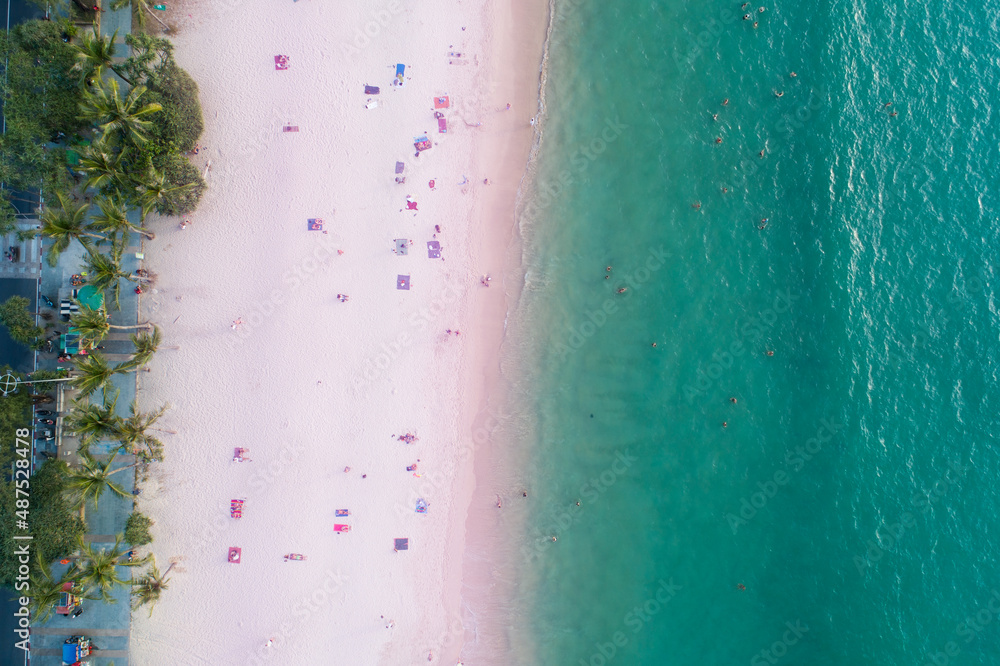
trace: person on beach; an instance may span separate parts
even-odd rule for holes
[[[508,103],[506,105],[506,109],[508,112],[511,108],[511,105],[512,104]]]
[[[237,330],[239,326],[240,326],[244,323],[243,322],[242,318],[238,318],[232,322],[232,328],[233,330]]]
[[[501,509],[502,507],[502,501],[499,495],[497,497],[496,505],[498,509]]]

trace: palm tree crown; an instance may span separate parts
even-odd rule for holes
[[[167,589],[169,580],[168,575],[176,563],[171,564],[162,575],[156,566],[155,560],[151,560],[149,569],[139,578],[132,583],[132,590],[134,597],[132,609],[134,610],[144,605],[149,605],[149,615],[151,616],[155,604],[160,598],[162,591]]]
[[[119,576],[118,567],[130,567],[139,566],[147,562],[148,557],[129,562],[126,558],[129,549],[122,544],[122,535],[119,533],[113,546],[103,550],[92,542],[82,540],[79,544],[80,555],[69,575],[82,586],[85,593],[98,595],[105,603],[116,603],[109,593],[116,587],[128,584],[128,581]]]
[[[103,237],[90,231],[86,219],[90,205],[86,203],[75,205],[62,194],[57,192],[58,206],[46,207],[40,216],[41,227],[38,233],[43,236],[50,238],[54,241],[48,252],[48,261],[51,266],[55,266],[62,252],[66,250],[74,239],[82,243],[88,252],[92,253],[90,238],[103,240]]]
[[[147,140],[145,131],[152,123],[143,117],[159,111],[163,108],[157,103],[141,104],[140,99],[146,91],[146,86],[138,86],[131,89],[125,97],[121,96],[117,81],[112,79],[95,84],[91,90],[87,91],[80,105],[81,118],[94,122],[106,137],[128,139],[138,145],[144,144]]]

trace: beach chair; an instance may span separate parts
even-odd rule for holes
[[[334,524],[334,531],[337,533],[345,533],[350,531],[350,526],[345,524]]]

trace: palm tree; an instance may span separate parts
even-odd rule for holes
[[[40,216],[41,226],[38,233],[43,236],[50,238],[54,241],[48,252],[48,263],[53,267],[57,265],[59,257],[69,246],[73,240],[77,240],[87,249],[88,253],[92,253],[90,238],[104,240],[104,237],[90,231],[86,219],[90,205],[86,203],[75,206],[60,193],[56,193],[59,206],[46,207]]]
[[[94,202],[98,207],[100,213],[94,216],[92,224],[96,228],[114,237],[120,233],[124,237],[131,232],[141,233],[147,240],[155,240],[155,233],[145,228],[133,225],[128,219],[126,207],[119,197],[112,195],[103,195],[95,198]]]
[[[102,310],[97,310],[81,305],[78,313],[71,317],[70,324],[80,335],[82,339],[95,343],[99,342],[105,338],[112,329],[121,330],[131,330],[144,328],[148,330],[152,329],[153,325],[146,322],[127,326],[110,324],[106,313]]]
[[[160,19],[151,8],[148,0],[112,0],[110,6],[112,10],[117,10],[127,5],[132,4],[133,8],[133,13],[138,24],[139,30],[146,32],[146,20],[144,12],[147,12],[163,27],[164,31],[170,31],[169,26]]]
[[[76,374],[69,382],[71,386],[77,389],[84,395],[89,395],[99,389],[103,389],[115,374],[121,374],[131,371],[126,362],[114,365],[109,364],[105,357],[97,351],[93,351],[82,357],[78,356],[74,359]]]
[[[70,45],[76,51],[77,61],[73,69],[81,72],[84,79],[100,79],[106,69],[112,70],[128,84],[132,85],[131,81],[116,68],[113,59],[116,51],[115,42],[118,32],[117,28],[111,37],[103,37],[97,34],[85,33],[80,43]]]
[[[135,348],[135,351],[130,363],[137,369],[145,366],[159,348],[162,341],[162,335],[160,330],[157,326],[153,325],[151,330],[131,334],[131,340]]]
[[[123,270],[121,264],[121,246],[114,246],[109,254],[92,253],[86,259],[86,266],[90,283],[94,287],[102,292],[111,289],[116,308],[120,309],[120,283],[123,279],[130,282],[138,282],[143,279]]]
[[[73,507],[80,509],[81,515],[86,505],[91,501],[96,506],[105,491],[109,490],[116,496],[124,498],[131,496],[122,487],[110,478],[113,475],[136,466],[138,462],[115,469],[111,469],[117,454],[113,455],[106,463],[101,463],[88,454],[81,455],[82,461],[79,469],[72,468],[67,472],[66,487]]]
[[[52,574],[50,566],[43,558],[39,550],[35,550],[35,567],[29,576],[29,585],[25,591],[25,595],[29,598],[28,608],[35,623],[44,624],[52,615],[62,598],[64,584],[69,581],[65,578],[56,580]]]
[[[120,189],[126,186],[125,174],[122,165],[123,153],[114,151],[103,141],[97,140],[81,152],[79,168],[89,176],[85,187],[99,189],[106,185]]]
[[[131,561],[127,561],[127,553],[131,550],[122,545],[122,535],[118,534],[113,547],[103,550],[81,538],[79,545],[80,555],[70,572],[71,578],[81,584],[85,593],[94,594],[107,603],[116,603],[110,593],[116,587],[128,584],[128,581],[119,576],[118,567],[135,567],[146,563],[149,557]]]
[[[162,110],[161,104],[155,103],[141,105],[140,99],[146,91],[146,86],[137,86],[131,89],[123,99],[120,93],[118,83],[114,78],[98,83],[85,93],[80,106],[81,118],[97,125],[105,137],[112,137],[116,135],[123,139],[129,139],[137,145],[142,145],[148,140],[145,131],[152,123],[142,117]]]
[[[158,438],[147,431],[153,430],[177,434],[171,431],[152,427],[170,406],[165,405],[150,413],[139,412],[137,402],[132,402],[130,416],[122,420],[118,436],[119,441],[131,451],[134,455],[138,455],[145,459],[156,458],[161,458],[163,453],[163,444]]]
[[[72,409],[63,422],[65,427],[70,433],[79,437],[84,448],[94,441],[100,439],[119,439],[123,418],[115,414],[116,403],[119,394],[117,391],[113,397],[106,395],[103,404],[75,400]]]
[[[171,196],[178,195],[197,186],[194,182],[172,187],[167,183],[165,174],[152,168],[144,181],[139,184],[139,202],[143,220],[156,206],[168,204]]]
[[[151,557],[150,567],[139,579],[132,582],[132,592],[134,596],[132,609],[135,610],[144,605],[149,605],[149,614],[151,618],[153,609],[162,592],[167,589],[169,580],[168,575],[177,562],[172,562],[166,571],[161,575],[154,561]]]

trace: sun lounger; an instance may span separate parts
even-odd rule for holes
[[[445,108],[449,108],[450,104],[449,96],[444,96],[440,97],[434,97],[434,109]]]
[[[287,70],[289,67],[289,59],[287,55],[274,55],[275,70]]]
[[[375,86],[365,85],[364,90],[364,94],[369,95],[376,95],[380,93],[379,87]]]
[[[397,290],[410,290],[410,275],[397,275]]]
[[[228,562],[233,563],[239,564],[241,560],[241,548],[237,547],[230,547],[228,553]]]
[[[334,531],[338,533],[344,532],[345,533],[350,531],[350,526],[345,524],[334,524]]]
[[[441,257],[441,247],[439,241],[427,241],[428,257],[434,259]]]
[[[309,231],[323,231],[323,219],[313,218],[315,219],[307,219],[307,227]]]

